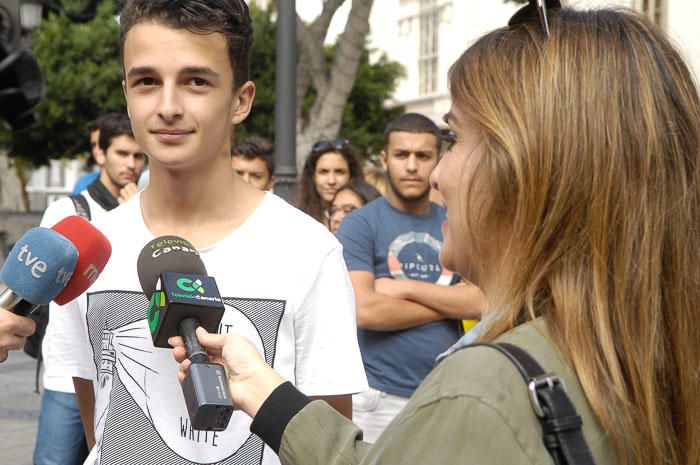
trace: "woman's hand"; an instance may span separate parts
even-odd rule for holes
[[[253,345],[246,339],[237,333],[219,334],[209,333],[200,326],[196,331],[197,338],[207,351],[211,362],[223,365],[226,371],[231,394],[235,407],[245,412],[253,418],[262,404],[276,387],[285,382],[264,360]],[[186,358],[186,352],[182,338],[178,336],[170,338],[168,342],[172,346],[175,359],[181,364],[178,376],[181,384],[184,380],[191,362]]]

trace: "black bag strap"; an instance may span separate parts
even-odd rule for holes
[[[35,321],[36,327],[35,333],[28,337],[25,342],[24,348],[24,352],[37,360],[35,374],[35,387],[34,392],[38,394],[39,392],[39,381],[42,362],[43,362],[42,351],[43,340],[48,322],[49,314],[49,309],[48,305],[40,305],[35,311],[31,313],[30,317]]]
[[[88,221],[91,220],[91,214],[89,205],[86,198],[80,194],[75,195],[71,195],[70,197],[75,207],[76,213],[81,216],[87,219]]]
[[[486,346],[497,350],[507,357],[516,367],[526,382],[528,387],[531,402],[534,410],[542,425],[544,445],[550,453],[556,465],[595,465],[595,461],[589,449],[581,429],[582,421],[568,395],[563,380],[553,373],[547,373],[528,352],[517,346],[507,343],[475,343],[467,347]]]

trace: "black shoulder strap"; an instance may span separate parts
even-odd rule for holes
[[[86,198],[80,194],[75,195],[71,195],[70,198],[73,202],[77,214],[87,219],[88,221],[91,220],[91,214],[89,205]]]
[[[485,346],[493,348],[505,355],[516,367],[523,377],[527,384],[533,408],[541,423],[543,430],[543,440],[556,465],[595,465],[595,461],[586,442],[581,429],[582,421],[568,395],[563,381],[555,373],[546,373],[538,363],[529,353],[517,346],[506,343],[476,343],[466,347]]]
[[[118,201],[107,188],[102,183],[99,177],[86,188],[87,193],[92,197],[92,199],[106,211],[110,211],[119,205]]]

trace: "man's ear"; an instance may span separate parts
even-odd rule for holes
[[[385,150],[381,150],[379,156],[383,170],[386,171],[387,171],[387,154]]]
[[[234,96],[232,111],[232,125],[238,125],[247,117],[251,110],[256,91],[255,84],[251,81],[247,81],[237,90]]]
[[[267,189],[265,190],[271,190],[273,189],[276,182],[276,176],[272,174],[268,182]]]

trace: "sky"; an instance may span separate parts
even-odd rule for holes
[[[346,19],[350,9],[351,1],[345,1],[335,14],[329,28],[329,32],[327,38],[326,43],[334,43],[336,38],[342,31],[344,27]],[[323,0],[296,0],[296,10],[300,17],[305,21],[311,21],[318,16],[322,10]]]

